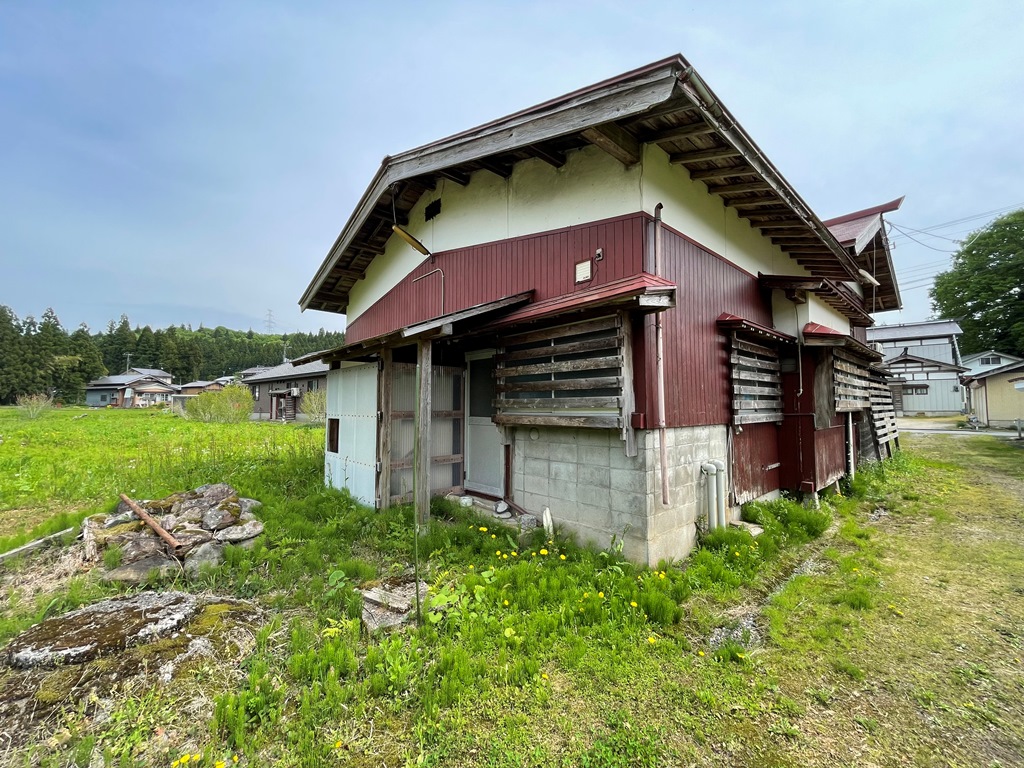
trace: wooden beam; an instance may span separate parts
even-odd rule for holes
[[[686,97],[681,97],[654,107],[644,113],[639,115],[629,121],[631,125],[669,115],[699,111],[698,107]]]
[[[632,425],[631,417],[635,407],[635,400],[631,317],[628,311],[620,311],[623,344],[622,349],[622,376],[623,380],[621,413],[621,436],[624,443],[626,457],[637,457],[637,448],[634,429]]]
[[[508,178],[512,175],[513,169],[512,164],[508,163],[502,163],[488,159],[483,159],[476,161],[481,168],[490,172],[504,179]]]
[[[746,217],[752,220],[765,218],[765,220],[754,225],[758,229],[782,229],[797,226],[806,226],[803,221],[796,219],[771,220],[762,215]]]
[[[737,157],[743,155],[740,151],[731,147],[716,147],[710,149],[679,153],[671,153],[669,159],[671,164],[677,164],[702,161],[723,159]]]
[[[708,185],[709,191],[716,194],[741,192],[760,191],[767,191],[771,189],[770,185],[767,182],[761,181],[751,182],[721,185],[715,186]]]
[[[416,406],[413,479],[414,511],[417,524],[417,534],[429,524],[431,487],[431,464],[430,460],[431,448],[432,392],[432,340],[420,340],[417,344],[417,401]]]
[[[666,128],[647,133],[641,134],[640,140],[644,143],[656,143],[675,140],[689,137],[714,133],[716,129],[702,121],[694,124],[683,125]]]
[[[750,197],[743,197],[741,198],[734,198],[724,202],[726,207],[733,207],[739,209],[752,209],[775,206],[781,207],[780,213],[788,212],[789,208],[785,208],[784,204],[780,202],[778,198]]]
[[[736,176],[745,176],[758,175],[757,171],[747,166],[735,166],[726,168],[715,168],[707,170],[696,170],[690,171],[690,178],[699,181],[726,178]],[[777,200],[771,200],[772,204],[777,204]]]
[[[442,177],[454,182],[464,187],[468,185],[470,181],[470,177],[469,174],[448,169],[437,171],[437,174]]]
[[[800,237],[808,236],[809,231],[807,228],[793,227],[785,227],[781,228],[772,229],[771,236],[774,237],[782,237],[788,235]]]
[[[525,151],[556,168],[560,168],[565,165],[566,159],[565,153],[558,150],[547,148],[536,144],[525,147]]]
[[[637,139],[612,121],[583,130],[580,135],[585,139],[614,157],[627,167],[631,166],[639,162],[641,155],[640,145]]]
[[[794,246],[784,249],[786,252],[796,254],[818,254],[825,256],[831,253],[828,248],[823,245],[819,247],[807,246]]]
[[[378,427],[377,464],[378,468],[377,487],[377,508],[382,509],[387,506],[390,498],[391,470],[392,389],[393,381],[393,357],[391,348],[383,348],[380,353],[378,392],[378,404],[380,411]]]

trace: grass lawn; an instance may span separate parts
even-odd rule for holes
[[[540,534],[523,546],[502,528],[439,502],[420,549],[431,590],[422,628],[369,637],[359,628],[360,597],[353,589],[407,575],[413,558],[412,513],[406,508],[374,513],[321,486],[322,430],[268,424],[200,425],[149,412],[53,412],[32,423],[0,408],[0,520],[7,520],[2,549],[64,522],[44,522],[50,509],[74,520],[81,508],[109,509],[120,490],[151,497],[221,479],[263,502],[267,534],[254,550],[229,549],[226,565],[181,588],[247,598],[262,609],[241,657],[225,663],[195,660],[169,685],[130,681],[71,706],[7,759],[16,765],[177,765],[232,763],[267,766],[648,766],[1019,765],[1024,751],[1024,545],[1024,456],[1017,444],[992,438],[931,435],[903,441],[907,450],[885,468],[859,474],[846,498],[832,498],[819,514],[785,502],[749,510],[767,529],[756,542],[738,530],[712,537],[686,562],[647,569]],[[17,563],[4,582],[8,600],[0,613],[0,645],[34,620],[116,592],[89,573],[40,591],[16,579],[47,554]]]

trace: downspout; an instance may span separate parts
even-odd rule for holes
[[[847,473],[850,479],[855,478],[856,464],[854,442],[853,413],[847,411],[846,428],[847,450]]]
[[[718,502],[717,498],[718,484],[717,476],[718,470],[714,462],[708,462],[701,465],[701,471],[706,477],[707,499],[706,503],[707,509],[708,530],[713,531],[718,527],[717,520],[717,512]]]
[[[657,424],[659,432],[659,455],[662,491],[662,503],[666,506],[670,505],[670,496],[667,466],[666,433],[665,400],[664,343],[663,336],[662,313],[658,312],[655,319],[656,364],[657,408]],[[661,277],[662,225],[661,211],[664,205],[659,202],[654,208],[655,220],[654,266],[655,276]]]
[[[718,527],[722,528],[726,528],[728,524],[726,516],[726,505],[727,497],[725,464],[720,460],[716,459],[709,462],[716,467],[717,472],[715,476],[716,486],[716,507],[715,511]]]

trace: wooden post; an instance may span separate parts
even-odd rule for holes
[[[422,339],[417,342],[418,350],[417,381],[417,399],[415,417],[414,501],[415,513],[418,527],[425,527],[429,521],[430,497],[431,444],[432,390],[432,341]]]
[[[393,357],[391,348],[386,348],[381,351],[381,363],[379,369],[379,388],[378,400],[379,408],[377,456],[379,465],[377,492],[377,509],[384,509],[390,506],[391,494],[391,445],[392,417]]]
[[[632,414],[635,408],[635,398],[633,360],[632,327],[631,318],[628,311],[620,311],[622,342],[622,403],[620,410],[622,421],[621,436],[625,443],[625,454],[628,458],[637,456],[637,449],[634,429],[631,422]]]

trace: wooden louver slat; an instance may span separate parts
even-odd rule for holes
[[[772,422],[781,422],[783,417],[781,373],[777,350],[741,337],[735,332],[731,338],[730,362],[731,366],[733,423],[737,425]]]

